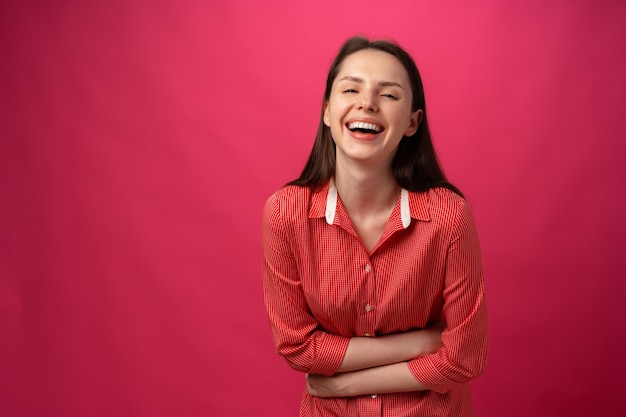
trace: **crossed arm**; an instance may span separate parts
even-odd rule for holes
[[[269,203],[266,207],[264,230],[264,290],[277,350],[294,369],[307,373],[307,386],[311,395],[323,397],[339,397],[426,390],[444,393],[456,384],[464,383],[482,373],[486,360],[486,312],[482,271],[478,242],[470,212],[466,207],[461,210],[446,257],[446,271],[443,295],[444,304],[442,315],[446,323],[444,332],[442,326],[377,337],[343,337],[324,332],[311,313],[300,284],[297,266],[292,254],[288,236],[284,236],[280,211]]]
[[[332,376],[327,376],[312,374],[307,374],[307,389],[311,395],[322,397],[339,397],[399,392],[426,390],[427,388],[414,377],[405,362],[436,351],[442,346],[441,341],[443,323],[427,329],[396,334],[376,338],[362,337],[355,337],[350,339],[346,353],[337,373]]]

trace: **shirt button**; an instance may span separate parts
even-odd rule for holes
[[[365,311],[368,312],[370,312],[372,308],[371,305],[367,304],[365,307]]]
[[[370,264],[366,264],[365,267],[365,271],[369,273],[371,270],[371,266]]]
[[[372,395],[371,396],[372,400],[373,399],[377,398],[377,396],[378,395],[374,394]]]

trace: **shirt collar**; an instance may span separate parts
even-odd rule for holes
[[[320,188],[313,192],[311,208],[309,212],[309,217],[314,218],[325,217],[327,224],[334,224],[337,211],[338,195],[334,180],[331,178],[325,186]],[[428,208],[428,197],[426,192],[414,193],[403,188],[401,191],[400,204],[400,215],[403,228],[408,228],[411,222],[411,218],[424,221],[430,220],[430,216]]]

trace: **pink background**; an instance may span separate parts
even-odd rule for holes
[[[394,38],[413,53],[424,77],[430,121],[437,148],[450,179],[462,188],[474,208],[484,253],[490,313],[490,355],[487,373],[473,384],[478,416],[624,416],[626,303],[625,220],[626,2],[609,0],[499,1],[318,1],[306,6],[299,2],[111,0],[107,1],[3,1],[0,9],[0,402],[2,416],[295,416],[304,379],[274,353],[261,293],[260,211],[267,195],[298,174],[314,140],[326,70],[342,40],[356,33]]]

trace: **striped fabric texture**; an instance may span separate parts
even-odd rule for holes
[[[482,373],[486,362],[487,344],[487,323],[483,272],[478,239],[471,211],[465,200],[447,189],[438,188],[418,193],[403,191],[392,213],[380,240],[369,253],[364,248],[339,198],[327,205],[327,197],[335,191],[332,181],[316,191],[306,187],[286,186],[267,199],[263,215],[263,278],[265,302],[277,351],[296,370],[312,374],[333,375],[341,364],[351,337],[362,336],[373,337],[423,328],[442,320],[447,324],[442,336],[443,346],[438,352],[409,361],[408,365],[415,378],[430,389],[425,391],[342,398],[317,398],[303,392],[300,416],[378,416],[391,417],[414,416],[473,416],[469,381]]]

